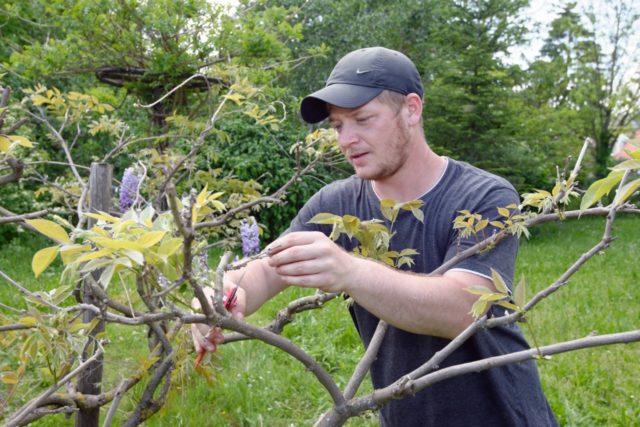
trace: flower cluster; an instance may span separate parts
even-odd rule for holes
[[[249,217],[242,221],[240,227],[240,231],[242,242],[242,250],[245,257],[251,256],[256,254],[260,251],[259,232],[257,223],[253,217]]]
[[[136,174],[134,168],[127,168],[124,172],[120,188],[120,211],[123,213],[130,209],[133,205],[137,197],[138,189],[141,179],[141,177]]]

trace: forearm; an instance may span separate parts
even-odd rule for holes
[[[229,280],[233,285],[237,284],[245,291],[246,297],[246,307],[243,315],[248,316],[257,310],[268,300],[285,288],[287,287],[269,266],[266,261],[261,259],[251,262],[244,269],[230,271],[225,274],[225,281]]]
[[[488,279],[468,273],[458,273],[435,277],[398,271],[378,262],[354,257],[354,270],[353,279],[347,287],[346,291],[357,303],[370,312],[393,326],[413,333],[437,336],[450,339],[456,336],[474,320],[469,312],[477,297],[464,289],[477,283],[488,287],[492,285]]]

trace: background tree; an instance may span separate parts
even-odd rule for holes
[[[599,3],[597,12],[592,8],[585,11],[579,11],[576,3],[567,3],[553,21],[547,38],[538,58],[532,64],[529,71],[527,95],[530,101],[527,115],[534,117],[539,114],[543,121],[549,121],[553,125],[536,127],[533,133],[541,138],[544,147],[555,153],[577,145],[577,138],[570,135],[590,136],[595,142],[593,176],[602,179],[611,163],[611,151],[618,136],[625,131],[640,110],[640,95],[637,84],[639,71],[633,59],[634,46],[630,44],[634,36],[633,28],[638,19],[638,12],[630,2],[620,1],[611,4]],[[553,143],[553,140],[563,143],[564,149]],[[565,124],[557,123],[558,119],[563,120]]]

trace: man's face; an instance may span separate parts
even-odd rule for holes
[[[347,109],[331,106],[329,118],[332,127],[336,130],[340,149],[354,168],[356,175],[362,179],[373,180],[382,180],[390,177],[396,173],[404,163],[408,155],[409,130],[401,113],[404,106],[399,110],[375,99],[363,106],[353,109]]]

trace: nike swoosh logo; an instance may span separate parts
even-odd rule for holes
[[[372,70],[363,70],[357,69],[356,72],[356,74],[362,74],[370,72]]]

